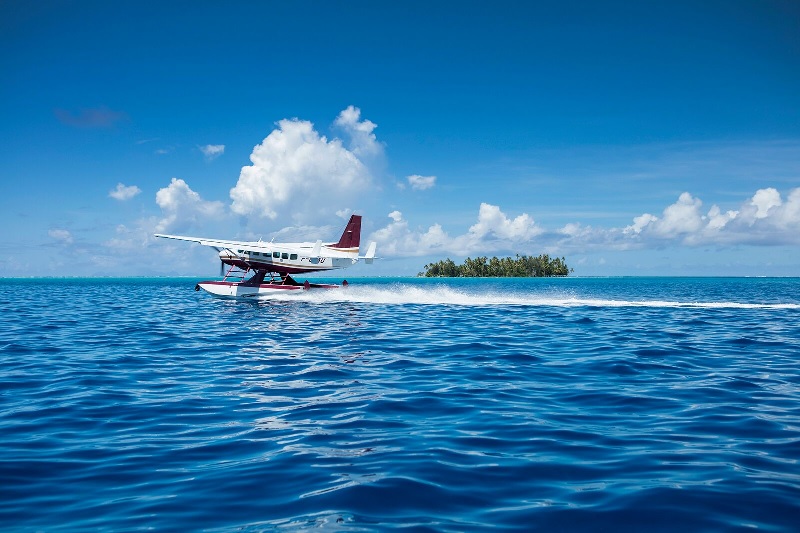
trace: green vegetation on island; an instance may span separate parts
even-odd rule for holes
[[[467,258],[462,265],[458,265],[448,258],[442,261],[424,265],[425,272],[419,272],[418,277],[541,277],[566,276],[574,270],[567,267],[564,257],[551,259],[546,253],[535,257],[517,255],[515,260],[511,257],[501,258],[493,257],[489,260],[487,257]]]

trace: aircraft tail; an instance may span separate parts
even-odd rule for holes
[[[360,245],[361,223],[362,216],[358,215],[352,215],[345,229],[340,238],[339,242],[334,245],[330,246],[332,248],[349,250],[355,248],[356,254]]]
[[[367,253],[364,257],[366,264],[371,264],[374,262],[377,243],[373,241],[369,244]]]

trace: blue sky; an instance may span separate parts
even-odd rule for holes
[[[577,275],[800,275],[800,4],[792,1],[626,2],[197,2],[49,2],[0,4],[0,198],[0,276],[211,275],[217,272],[216,254],[199,246],[153,239],[155,231],[221,238],[296,240],[336,239],[351,212],[364,215],[364,240],[376,240],[381,261],[370,267],[360,265],[346,275],[414,275],[433,259],[548,253],[565,257]]]

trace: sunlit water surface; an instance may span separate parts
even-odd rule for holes
[[[217,299],[193,289],[196,279],[122,279],[0,280],[0,527],[6,530],[183,530],[240,531],[312,529],[366,531],[406,528],[425,530],[614,531],[797,531],[800,526],[800,279],[592,278],[503,280],[354,279],[347,290],[310,292],[278,300],[238,301]]]

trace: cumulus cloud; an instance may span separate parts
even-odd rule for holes
[[[533,220],[528,214],[524,213],[511,220],[497,206],[486,203],[481,203],[479,211],[478,222],[470,228],[468,234],[473,236],[477,239],[484,239],[488,237],[509,241],[526,241],[541,233],[541,229],[537,227]]]
[[[626,227],[623,231],[626,234],[640,234],[645,227],[654,222],[658,220],[658,218],[648,213],[644,214],[636,217],[634,217],[632,225]]]
[[[271,218],[290,216],[297,223],[316,223],[349,205],[372,186],[373,177],[362,156],[382,150],[371,133],[375,125],[368,121],[359,121],[360,111],[352,106],[340,114],[336,124],[354,134],[350,149],[346,148],[340,139],[331,139],[319,134],[311,122],[296,119],[279,121],[276,128],[253,151],[250,157],[252,165],[243,167],[236,185],[230,192],[232,212],[240,215]]]
[[[372,233],[369,239],[377,242],[382,255],[391,256],[422,256],[442,250],[448,251],[448,246],[452,241],[448,235],[442,229],[440,225],[436,224],[424,231],[418,231],[412,230],[400,211],[393,211],[388,215],[393,221],[386,226]]]
[[[800,187],[790,191],[785,198],[775,189],[761,189],[741,203],[739,209],[722,210],[717,204],[705,210],[701,200],[687,192],[681,194],[675,202],[665,207],[659,216],[647,213],[635,217],[630,225],[620,228],[597,228],[574,222],[557,229],[544,229],[526,213],[510,218],[496,205],[481,203],[477,221],[462,235],[450,236],[438,223],[424,229],[414,229],[398,210],[389,214],[391,222],[371,235],[386,256],[420,256],[446,253],[460,256],[505,253],[557,253],[596,250],[621,250],[659,248],[669,245],[689,246],[784,245],[800,244]]]
[[[739,211],[730,210],[722,214],[720,207],[713,205],[707,215],[707,229],[714,231],[721,230],[731,221],[738,217]]]
[[[136,185],[126,186],[122,183],[118,183],[116,189],[109,191],[109,197],[113,198],[120,201],[125,201],[130,199],[141,193],[141,191]]]
[[[164,214],[163,218],[159,220],[156,226],[156,232],[165,232],[188,228],[204,220],[221,218],[225,211],[223,203],[218,201],[207,201],[202,199],[198,193],[192,190],[184,180],[176,178],[172,178],[170,185],[159,190],[156,195],[156,202]]]
[[[673,237],[686,234],[696,233],[703,225],[703,220],[700,210],[702,203],[699,199],[692,197],[688,192],[684,192],[679,197],[677,202],[665,208],[662,219],[655,221],[655,229],[661,234],[668,237]]]
[[[780,207],[782,203],[780,194],[775,188],[759,189],[752,198],[750,202],[750,205],[756,208],[754,216],[757,219],[761,219],[766,218],[769,214],[770,209],[774,207]]]
[[[668,242],[674,242],[687,245],[730,244],[786,244],[800,242],[800,189],[791,190],[785,202],[775,188],[759,189],[751,198],[744,201],[738,210],[722,211],[719,206],[713,205],[705,214],[702,209],[702,201],[687,192],[682,193],[676,202],[666,207],[660,217],[646,213],[633,219],[633,223],[622,230],[622,235],[639,239],[639,243],[644,245]]]
[[[223,154],[226,146],[221,144],[217,145],[213,145],[209,144],[204,146],[200,146],[199,148],[204,155],[208,160],[212,160],[218,157]]]
[[[367,158],[373,158],[382,155],[383,151],[383,145],[377,141],[374,131],[377,125],[368,119],[360,120],[361,116],[361,110],[351,105],[340,113],[335,121],[335,125],[344,130],[350,136],[350,150],[357,156],[362,159]]]
[[[465,234],[453,237],[449,236],[438,223],[425,230],[412,230],[400,211],[392,211],[388,216],[393,220],[387,226],[373,233],[370,238],[378,243],[383,253],[387,255],[399,255],[418,256],[441,252],[445,252],[458,255],[479,254],[508,251],[529,242],[543,231],[527,213],[510,220],[497,206],[482,202],[479,209],[477,221]]]
[[[407,177],[407,181],[413,190],[424,190],[432,188],[435,184],[436,180],[436,176],[430,176],[412,175]]]
[[[788,195],[787,200],[776,212],[774,222],[777,227],[791,231],[794,229],[800,229],[800,188],[794,188]]]
[[[62,229],[52,229],[48,231],[48,235],[52,238],[64,244],[69,244],[73,243],[73,238],[71,234],[68,230]]]

